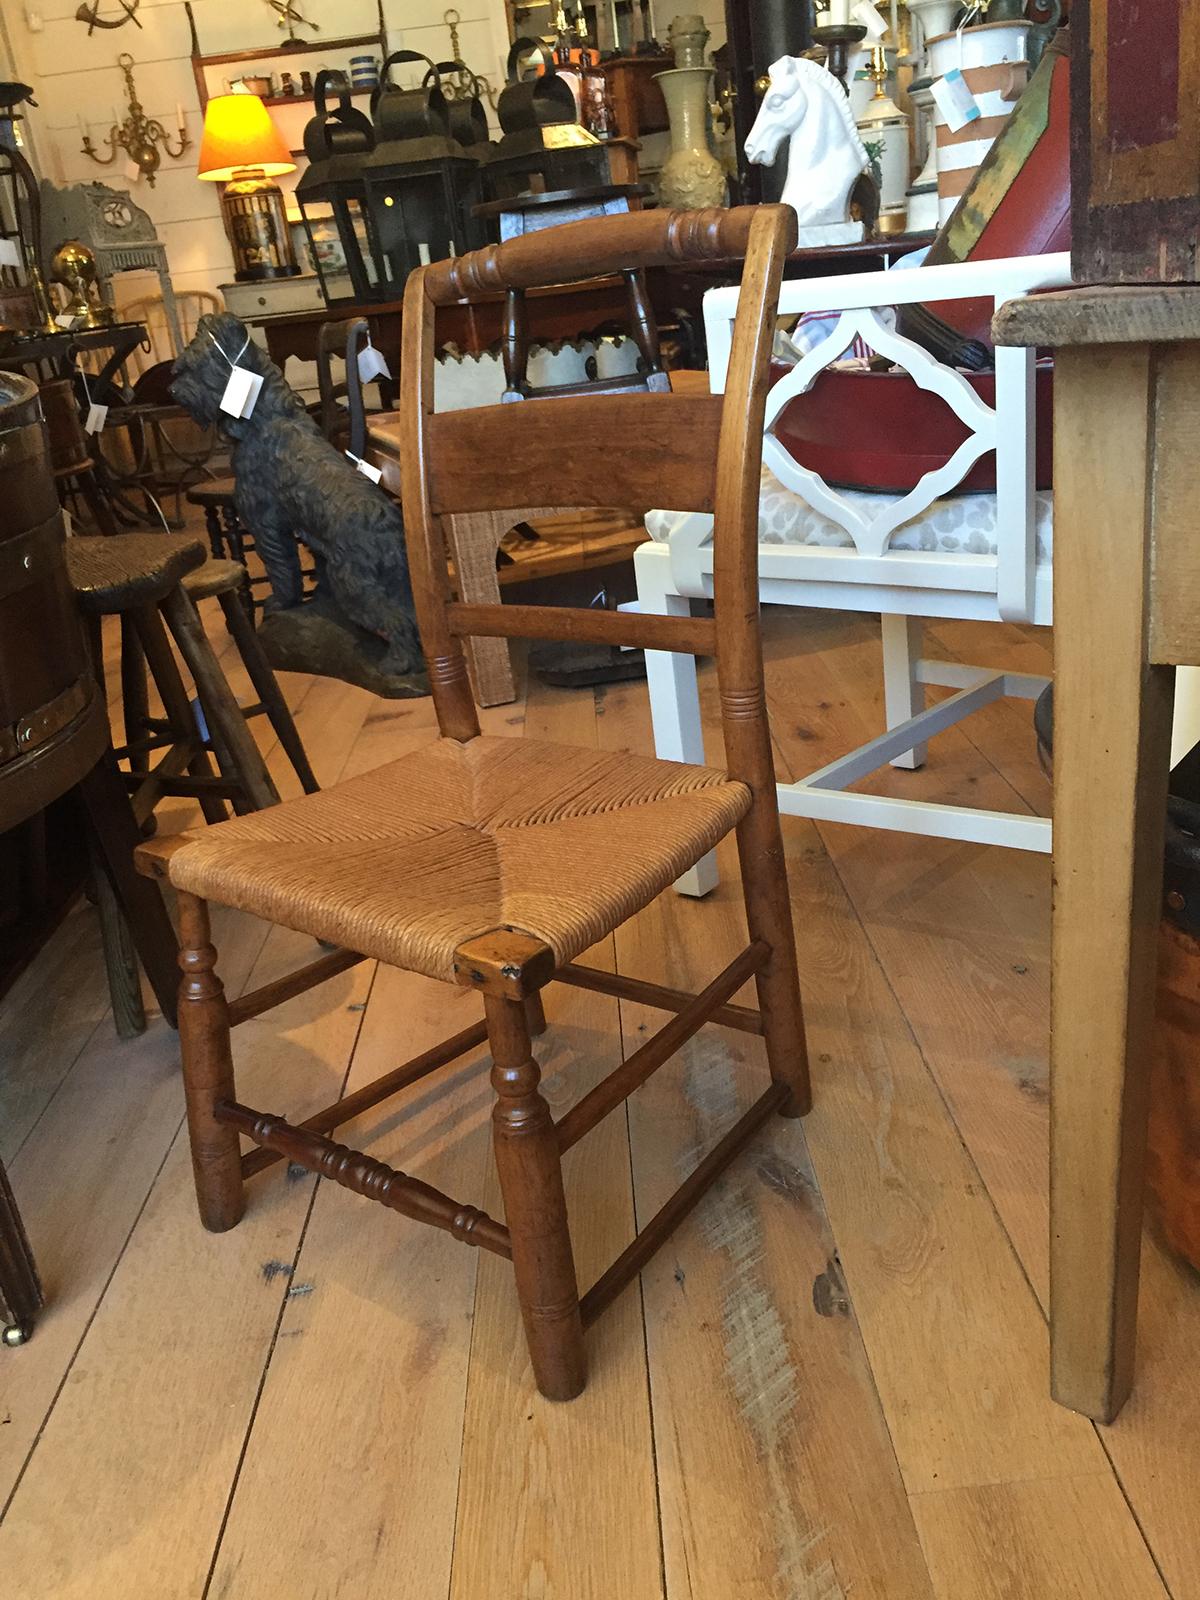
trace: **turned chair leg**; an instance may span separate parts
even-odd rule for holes
[[[540,1071],[532,1055],[524,1001],[485,994],[485,1009],[493,1061],[492,1083],[498,1097],[493,1112],[493,1142],[511,1244],[516,1287],[538,1391],[551,1400],[570,1400],[582,1391],[586,1378],[582,1325],[556,1133],[548,1105],[539,1092]]]
[[[811,1109],[812,1095],[790,902],[779,821],[773,805],[754,806],[738,827],[737,838],[750,939],[764,941],[772,948],[769,960],[755,977],[769,1069],[773,1081],[786,1085],[790,1093],[780,1112],[785,1117],[803,1116]]]
[[[181,941],[179,959],[182,975],[179,992],[178,1022],[194,1180],[201,1219],[207,1230],[220,1233],[234,1227],[244,1212],[244,1196],[239,1138],[235,1129],[216,1120],[213,1111],[215,1101],[236,1099],[228,1012],[222,984],[215,971],[216,952],[211,942],[207,902],[180,890],[178,897]]]

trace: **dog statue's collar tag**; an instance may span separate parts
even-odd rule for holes
[[[246,418],[252,414],[263,383],[263,376],[236,365],[232,369],[220,402],[220,409],[235,418]]]
[[[349,460],[355,464],[355,470],[374,484],[379,484],[382,478],[382,470],[369,462],[355,455],[350,451],[346,449],[345,454]]]
[[[369,341],[358,353],[357,362],[360,381],[365,384],[381,378],[389,379],[391,375],[386,361],[382,355]]]

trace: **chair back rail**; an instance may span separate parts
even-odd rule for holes
[[[722,396],[620,392],[523,404],[503,404],[435,415],[431,420],[429,464],[431,510],[438,515],[525,507],[541,486],[550,462],[556,484],[569,485],[573,507],[614,505],[614,472],[620,481],[620,507],[641,513],[663,503],[686,511],[715,509],[716,466],[723,406]]]
[[[430,265],[426,270],[424,294],[435,307],[482,299],[514,289],[527,289],[584,281],[643,268],[690,262],[742,259],[746,255],[757,208],[742,207],[731,210],[645,211],[591,219],[554,228],[551,244],[537,232]]]
[[[415,602],[442,734],[464,740],[480,731],[460,639],[469,633],[606,639],[694,653],[716,651],[728,770],[763,796],[774,782],[764,703],[757,584],[757,517],[765,396],[783,262],[796,237],[794,215],[787,207],[761,206],[714,212],[642,212],[565,225],[413,272],[406,285],[401,386],[403,500]],[[437,306],[658,264],[742,257],[746,260],[724,396],[648,393],[524,401],[434,416],[435,317]],[[714,620],[613,617],[597,630],[597,613],[568,607],[465,607],[451,601],[440,517],[444,515],[525,506],[552,458],[557,481],[570,485],[571,504],[646,507],[664,503],[713,512],[715,525]]]

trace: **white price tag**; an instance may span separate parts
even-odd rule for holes
[[[20,267],[21,263],[20,251],[16,240],[11,238],[0,238],[0,266]]]
[[[391,375],[386,361],[378,350],[369,341],[358,353],[357,362],[360,382],[369,383],[377,379],[390,379]]]
[[[63,329],[69,330],[73,328],[78,320],[75,314],[70,312],[61,312],[55,316],[54,320],[57,326]]]
[[[379,484],[382,478],[382,469],[378,468],[347,450],[345,453],[348,459],[354,463],[356,470],[374,484]]]
[[[935,103],[942,114],[951,132],[957,132],[968,123],[981,117],[981,111],[960,69],[954,68],[932,84],[931,90]]]
[[[106,422],[108,406],[96,403],[90,402],[87,417],[84,424],[85,432],[89,434],[96,434],[103,430]]]
[[[220,409],[235,418],[245,418],[251,416],[263,383],[263,377],[239,366],[233,366],[226,387],[220,402]]]
[[[871,4],[869,0],[857,0],[850,13],[853,20],[867,29],[868,42],[874,42],[883,37],[888,30],[888,23],[880,14],[875,5]]]

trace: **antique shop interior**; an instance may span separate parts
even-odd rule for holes
[[[339,0],[0,0],[0,1596],[7,1600],[1200,1600],[1200,451],[1200,0]]]

